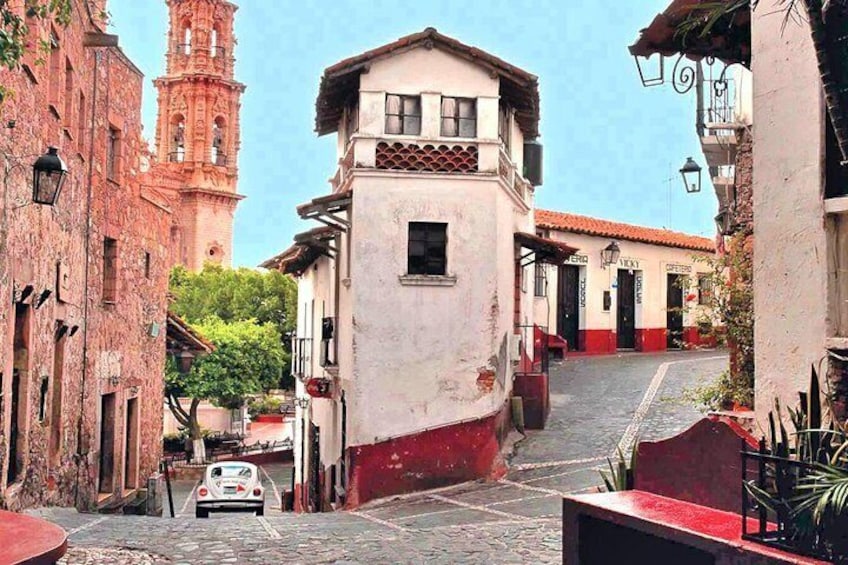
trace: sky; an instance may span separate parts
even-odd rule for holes
[[[489,0],[405,2],[378,0],[234,0],[241,7],[236,14],[236,78],[248,86],[242,99],[239,192],[248,197],[239,204],[235,219],[233,266],[255,266],[291,245],[293,234],[315,227],[297,217],[295,206],[331,191],[327,181],[336,172],[335,136],[317,137],[314,131],[314,106],[322,70],[340,60],[429,27],[491,53],[539,77],[541,104],[540,142],[544,145],[544,185],[536,190],[537,207],[674,230],[713,237],[717,202],[706,177],[701,194],[687,195],[678,171],[689,155],[705,166],[695,129],[695,94],[678,95],[670,86],[644,88],[627,47],[670,0]],[[168,17],[165,0],[109,0],[112,32],[119,34],[121,47],[146,75],[143,108],[145,138],[154,139],[157,108],[152,80],[164,73]]]

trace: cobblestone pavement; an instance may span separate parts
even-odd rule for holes
[[[71,550],[63,563],[107,564],[194,563],[553,563],[561,562],[561,494],[593,489],[599,482],[597,469],[619,444],[627,445],[633,438],[652,439],[677,434],[699,418],[700,412],[680,400],[683,389],[707,382],[727,367],[727,356],[720,352],[683,352],[654,355],[628,354],[570,359],[551,367],[552,410],[547,430],[531,433],[517,444],[509,475],[500,481],[471,483],[374,502],[354,512],[302,515],[280,512],[276,494],[269,494],[265,517],[240,514],[214,514],[207,520],[194,519],[193,483],[175,484],[177,519],[81,514],[69,509],[47,509],[36,512],[69,530]],[[289,486],[290,467],[269,466],[267,482],[278,492]]]

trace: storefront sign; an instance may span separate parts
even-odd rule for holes
[[[642,304],[643,284],[643,277],[640,275],[635,277],[635,300],[636,304]]]
[[[670,263],[666,265],[666,272],[673,274],[690,274],[692,271],[692,266],[687,265],[674,264]]]
[[[311,397],[318,398],[329,398],[332,396],[331,389],[331,381],[327,379],[311,378],[305,384],[306,391]]]
[[[621,268],[633,270],[634,269],[640,269],[640,264],[638,259],[626,258],[620,258],[618,263]]]
[[[580,307],[586,308],[586,279],[581,277],[579,284],[579,299]]]
[[[566,262],[568,264],[587,265],[589,261],[589,257],[586,255],[578,255],[576,254],[569,257]]]

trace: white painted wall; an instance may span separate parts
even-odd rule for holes
[[[754,94],[753,168],[754,172],[754,229],[756,236],[754,254],[755,364],[755,402],[758,419],[762,422],[778,396],[784,406],[796,406],[798,390],[806,390],[811,366],[823,356],[827,321],[827,241],[825,235],[822,196],[823,123],[824,113],[820,80],[808,24],[792,22],[781,31],[782,18],[770,14],[780,9],[777,0],[766,0],[754,12],[752,27],[752,63]]]
[[[566,243],[579,250],[570,263],[579,265],[581,282],[585,281],[585,305],[580,312],[580,329],[616,329],[616,291],[612,286],[619,268],[628,268],[627,260],[635,260],[638,264],[635,274],[642,279],[642,300],[636,304],[636,328],[665,328],[667,323],[666,316],[667,283],[670,266],[678,265],[690,268],[690,291],[697,294],[697,278],[699,274],[709,274],[709,264],[693,259],[697,257],[707,258],[712,254],[692,250],[621,240],[617,240],[621,251],[619,265],[604,269],[601,265],[601,251],[611,242],[611,238],[557,231],[551,231],[549,237]],[[558,286],[558,267],[546,266],[548,284],[546,297],[536,297],[534,301],[535,317],[540,325],[547,325],[550,331],[558,332],[556,315]],[[608,312],[602,311],[604,290],[611,290],[612,304]],[[684,315],[684,326],[693,325],[698,313],[697,307]]]

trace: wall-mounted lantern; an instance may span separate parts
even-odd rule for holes
[[[178,371],[182,374],[187,374],[190,372],[195,356],[192,352],[188,351],[182,351],[174,355],[177,365]]]
[[[302,409],[308,409],[310,402],[310,397],[295,397],[294,402],[295,406]]]
[[[606,247],[601,251],[601,255],[602,265],[605,268],[618,262],[620,255],[620,249],[617,242],[613,241]]]
[[[734,230],[733,214],[729,208],[722,208],[715,217],[716,226],[718,233],[724,236],[728,236],[733,234]]]
[[[59,156],[57,148],[51,146],[44,155],[40,156],[33,165],[33,201],[38,204],[55,205],[68,172],[66,165]]]
[[[702,168],[689,156],[680,171],[687,193],[695,193],[700,192],[701,186]]]
[[[649,64],[651,57],[650,55],[645,57],[637,55],[633,55],[635,60],[640,77],[640,79],[644,87],[649,87],[662,85],[665,82],[664,77],[664,58],[662,55],[658,55],[658,65],[656,73],[646,74],[647,69],[643,67]]]

